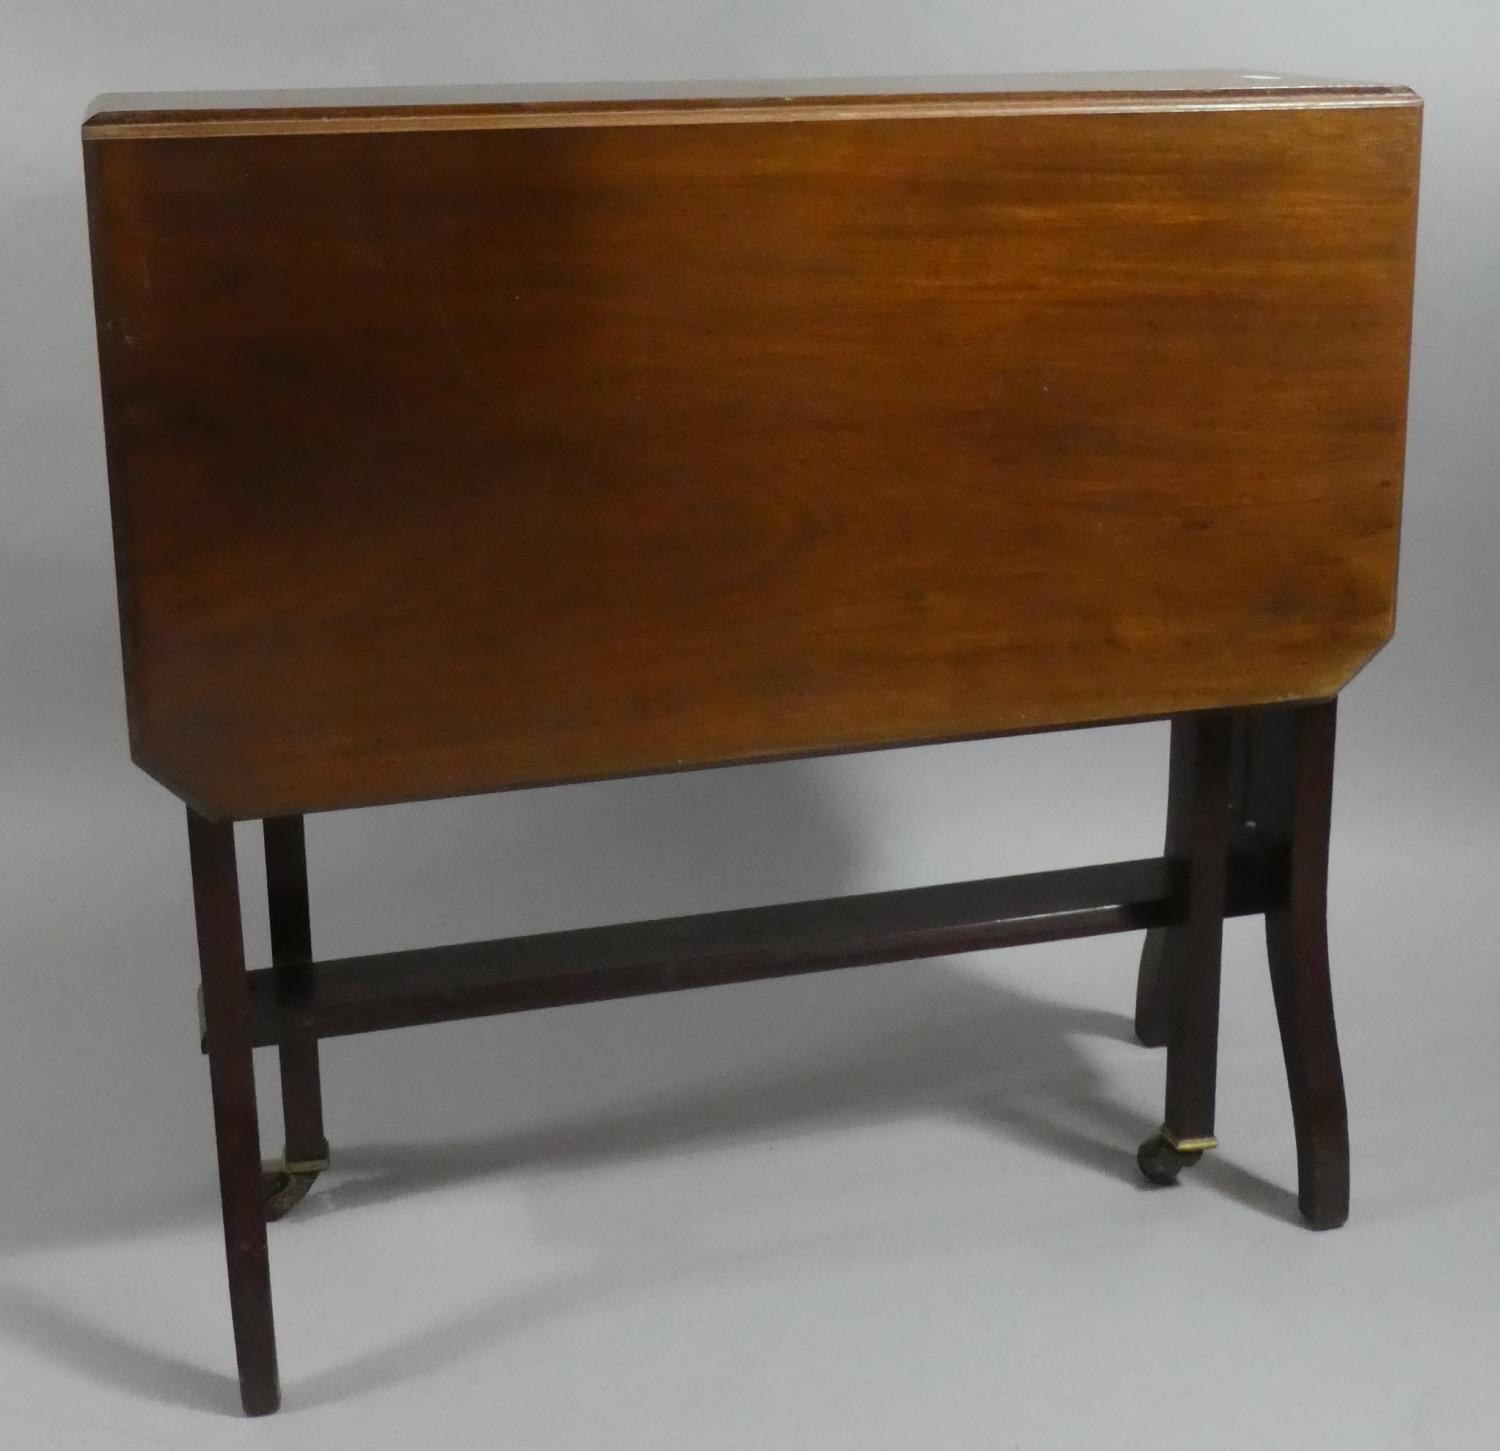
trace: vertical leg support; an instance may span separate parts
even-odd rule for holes
[[[1167,1046],[1169,986],[1190,937],[1186,923],[1147,931],[1139,966],[1134,1021],[1135,1036],[1144,1047]],[[1172,723],[1165,856],[1184,861],[1190,858],[1194,799],[1195,728],[1191,719],[1180,718]],[[1231,847],[1245,846],[1249,811],[1249,715],[1240,712],[1233,721],[1230,801],[1231,821]]]
[[[1186,939],[1183,925],[1153,928],[1147,932],[1139,967],[1134,1023],[1136,1038],[1147,1047],[1166,1047],[1168,1032],[1168,986]],[[1181,861],[1189,856],[1192,818],[1195,727],[1189,718],[1178,718],[1171,723],[1171,734],[1165,855]]]
[[[1227,713],[1180,718],[1173,723],[1172,768],[1173,803],[1169,809],[1168,855],[1184,863],[1187,875],[1187,915],[1162,942],[1154,962],[1147,960],[1156,980],[1137,996],[1146,998],[1146,1027],[1155,1030],[1163,1016],[1168,1054],[1165,1110],[1162,1131],[1143,1145],[1138,1156],[1143,1173],[1155,1183],[1172,1183],[1183,1166],[1196,1162],[1204,1150],[1213,1147],[1222,938],[1235,773],[1235,718]]]
[[[1266,917],[1267,950],[1295,1127],[1301,1214],[1313,1228],[1335,1228],[1348,1218],[1349,1154],[1346,1104],[1330,982],[1327,934],[1327,884],[1336,716],[1336,701],[1243,711],[1235,717],[1229,767],[1229,833],[1233,846],[1258,858],[1272,898]],[[1213,1056],[1206,1048],[1209,998],[1217,1015],[1219,933],[1207,928],[1202,901],[1195,897],[1187,922],[1148,933],[1137,986],[1136,1031],[1143,1044],[1169,1046],[1167,1119],[1162,1134],[1141,1148],[1141,1168],[1153,1181],[1168,1182],[1212,1140]],[[1218,850],[1207,816],[1223,785],[1203,752],[1203,721],[1174,720],[1166,855],[1188,861],[1193,882],[1200,880],[1204,850]]]
[[[265,1221],[262,1210],[260,1151],[250,1029],[250,1006],[246,976],[232,823],[212,822],[188,810],[188,830],[202,985],[203,1016],[213,1103],[230,1301],[242,1402],[247,1415],[275,1412],[280,1400]]]
[[[1297,1149],[1300,1211],[1310,1227],[1335,1228],[1347,1220],[1349,1204],[1349,1149],[1346,1102],[1332,998],[1327,937],[1327,886],[1336,718],[1336,701],[1256,712],[1250,730],[1251,778],[1250,807],[1254,826],[1280,888],[1266,918],[1267,952],[1290,1093]]]
[[[299,1203],[328,1162],[329,1148],[324,1130],[318,1042],[312,1033],[289,1037],[278,1046],[285,1134],[284,1160],[280,1168],[267,1175],[262,1185],[266,1218],[278,1220]],[[311,959],[311,934],[304,823],[300,816],[265,819],[263,826],[273,971],[277,990],[291,996],[305,988],[306,968]]]

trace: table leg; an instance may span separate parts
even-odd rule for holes
[[[1300,1211],[1313,1228],[1334,1228],[1347,1220],[1349,1204],[1349,1148],[1346,1103],[1331,988],[1327,934],[1327,886],[1337,702],[1324,703],[1256,712],[1251,739],[1251,792],[1255,826],[1285,886],[1266,918],[1268,959],[1289,1086],[1297,1149]]]
[[[1184,938],[1181,926],[1151,928],[1147,933],[1139,965],[1134,1023],[1135,1036],[1145,1047],[1165,1047],[1168,1034],[1168,987]],[[1173,719],[1171,729],[1165,856],[1184,860],[1190,847],[1194,727],[1191,718]]]
[[[330,1159],[324,1127],[318,1041],[313,1033],[298,1033],[278,1045],[285,1134],[284,1158],[280,1167],[264,1176],[263,1205],[268,1220],[280,1219],[301,1201]],[[301,816],[266,818],[263,825],[273,970],[278,990],[293,995],[303,986],[312,951],[304,823]]]
[[[1167,1078],[1163,1128],[1141,1147],[1138,1157],[1141,1169],[1153,1183],[1173,1183],[1182,1167],[1196,1162],[1204,1150],[1213,1147],[1222,934],[1226,902],[1228,853],[1232,816],[1236,718],[1218,713],[1179,719],[1173,725],[1173,781],[1177,797],[1175,814],[1170,809],[1168,855],[1185,859],[1188,870],[1188,909],[1186,918],[1167,940],[1158,965],[1165,991]]]
[[[250,1008],[245,967],[232,823],[211,821],[188,809],[188,828],[195,912],[202,982],[202,1002],[214,1114],[231,1312],[243,1407],[248,1415],[275,1411],[280,1402],[265,1220],[262,1211],[260,1150],[250,1030]]]
[[[1134,1021],[1135,1036],[1144,1047],[1165,1047],[1168,1035],[1168,988],[1176,969],[1175,960],[1187,940],[1186,923],[1153,929],[1147,931],[1139,963]],[[1193,724],[1190,717],[1172,721],[1165,848],[1166,856],[1186,861],[1191,849],[1193,794]],[[1231,848],[1248,845],[1248,740],[1251,712],[1238,712],[1234,720],[1231,795]]]

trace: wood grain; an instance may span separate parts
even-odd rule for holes
[[[982,115],[912,113],[910,97],[768,126],[746,105],[729,124],[525,125],[382,130],[378,112],[333,131],[217,135],[178,112],[170,137],[103,118],[85,145],[131,738],[136,761],[210,816],[263,816],[743,760],[911,743],[1332,695],[1391,632],[1402,467],[1419,119],[1416,98],[1387,89],[1214,102],[1165,94],[1123,110],[1106,95],[1042,109],[997,96]]]

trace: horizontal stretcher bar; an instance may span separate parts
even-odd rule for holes
[[[297,969],[298,982],[291,989],[268,968],[249,972],[253,1043],[264,1046],[307,1031],[320,1038],[894,961],[1150,928],[1179,922],[1185,913],[1185,867],[1162,857],[1031,874],[362,956],[312,963]],[[1264,875],[1252,857],[1237,857],[1230,874],[1229,916],[1266,910]]]

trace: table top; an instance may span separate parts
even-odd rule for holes
[[[1368,661],[1394,627],[1421,104],[1404,88],[1221,75],[950,81],[951,90],[777,94],[622,98],[490,91],[487,99],[245,97],[102,104],[83,134],[132,752],[140,764],[210,816],[259,816],[1329,696]]]
[[[907,111],[916,114],[984,114],[1022,109],[1082,109],[1230,107],[1403,102],[1413,95],[1403,86],[1251,71],[1183,70],[1163,71],[685,82],[530,84],[412,88],[364,88],[101,95],[86,112],[85,131],[93,137],[187,134],[256,134],[286,127],[306,130],[337,123],[360,129],[389,129],[397,125],[559,124],[572,117],[599,122],[609,117],[769,120],[806,113]]]

